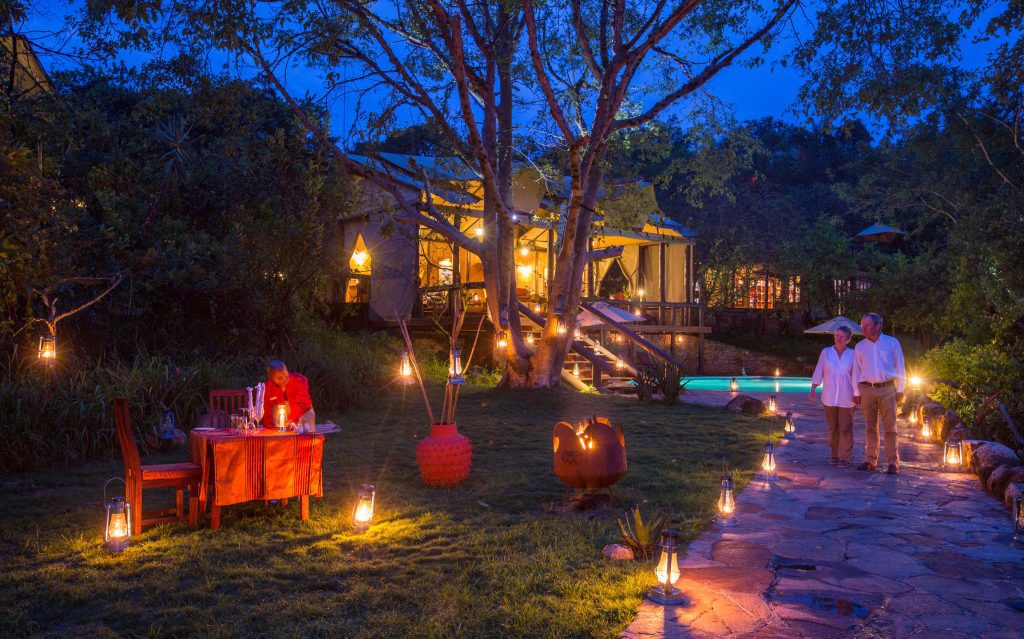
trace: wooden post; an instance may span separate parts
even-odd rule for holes
[[[549,227],[547,231],[547,276],[545,296],[549,299],[549,305],[550,303],[550,293],[554,275],[554,248],[555,242],[554,229]]]
[[[595,265],[593,259],[587,263],[587,285],[588,297],[594,297],[595,293]],[[593,239],[592,237],[588,239],[588,251],[593,251]]]
[[[666,301],[666,267],[665,263],[666,255],[666,244],[663,242],[659,244],[659,279],[660,301],[663,305],[659,307],[658,320],[659,324],[664,325],[665,321],[664,315],[665,309],[664,304]]]

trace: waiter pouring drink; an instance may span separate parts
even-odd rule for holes
[[[865,338],[858,343],[854,349],[852,380],[853,402],[861,407],[866,423],[865,461],[857,469],[867,471],[873,470],[878,466],[880,447],[880,433],[888,474],[898,474],[900,467],[897,434],[897,403],[902,399],[906,382],[905,361],[900,343],[896,338],[883,334],[883,318],[875,313],[868,313],[861,318],[860,326]]]

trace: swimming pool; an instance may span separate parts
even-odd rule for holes
[[[807,377],[736,376],[740,392],[781,393],[807,393],[811,386],[811,378]],[[729,391],[732,377],[701,376],[685,377],[687,390],[702,390]]]

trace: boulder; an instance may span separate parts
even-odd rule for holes
[[[972,468],[974,451],[981,445],[989,443],[989,442],[985,440],[965,439],[961,439],[961,449],[963,457],[963,464],[965,468]]]
[[[963,421],[956,413],[950,410],[946,410],[938,418],[937,432],[939,433],[940,439],[945,440],[951,438],[958,439],[962,439],[969,436],[970,434]]]
[[[752,397],[744,395],[738,395],[729,401],[725,408],[732,412],[750,414],[761,414],[765,412],[765,406],[762,401]]]
[[[1003,496],[1004,502],[1007,508],[1012,510],[1014,497],[1018,495],[1024,494],[1024,483],[1016,483],[1010,482],[1005,487]]]
[[[988,442],[978,446],[973,450],[972,461],[972,468],[979,476],[983,482],[987,482],[989,477],[995,469],[1002,465],[1009,465],[1014,466],[1019,464],[1019,460],[1013,450],[1002,444],[995,442]]]
[[[989,477],[987,486],[990,493],[996,497],[1000,497],[1004,496],[1006,487],[1009,483],[1024,483],[1024,466],[1018,465],[1001,465],[994,470]]]
[[[603,556],[616,561],[634,560],[634,553],[628,546],[621,544],[610,544],[605,546],[602,552]]]

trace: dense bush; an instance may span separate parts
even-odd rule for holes
[[[23,365],[12,359],[0,388],[0,474],[33,468],[71,465],[118,452],[111,408],[113,397],[128,397],[132,403],[133,426],[139,434],[155,427],[162,410],[174,410],[181,428],[188,430],[206,409],[209,388],[240,388],[263,380],[266,358],[256,356],[216,360],[200,357],[184,361],[166,356],[140,355],[130,362],[102,361],[89,365],[64,359],[51,374]],[[400,350],[395,339],[382,335],[360,335],[335,333],[326,328],[317,326],[302,330],[291,346],[271,356],[283,358],[291,369],[309,376],[314,404],[321,413],[339,411],[371,402],[375,391],[394,377]]]

